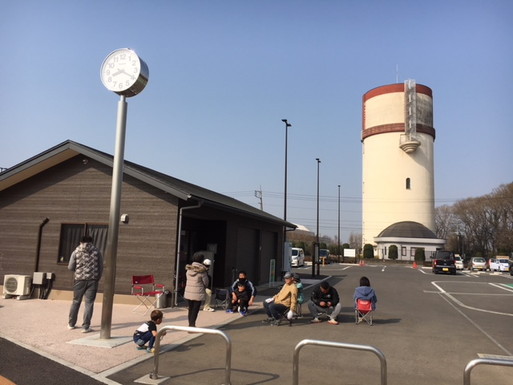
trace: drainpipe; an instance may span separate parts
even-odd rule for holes
[[[35,265],[34,271],[38,273],[39,265],[40,254],[42,235],[43,227],[49,222],[49,218],[45,218],[39,226],[38,238],[36,254]]]
[[[181,238],[182,224],[183,210],[192,209],[196,209],[201,207],[203,203],[201,200],[197,205],[191,206],[181,207],[179,210],[178,238],[177,245],[177,257],[175,262],[176,266],[175,280],[174,289],[174,307],[178,306],[178,293],[179,275],[179,271],[181,252]]]

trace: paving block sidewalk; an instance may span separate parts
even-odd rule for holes
[[[94,331],[90,333],[82,333],[80,328],[68,330],[67,321],[71,301],[30,299],[24,300],[8,299],[0,298],[0,337],[16,343],[47,357],[86,373],[99,373],[112,370],[121,365],[126,365],[153,357],[145,351],[137,350],[132,341],[132,335],[136,328],[149,319],[149,312],[145,314],[141,311],[133,312],[135,305],[114,304],[112,312],[111,339],[100,339],[102,304],[96,302],[91,326]],[[221,309],[214,312],[199,311],[197,326],[204,328],[217,328],[234,320],[241,315],[226,313]],[[165,315],[161,327],[167,325],[187,326],[187,309],[183,307],[161,309]],[[164,351],[198,336],[180,331],[174,331],[167,334],[162,341],[161,347]],[[262,307],[260,299],[253,307],[253,312]],[[83,304],[79,313],[79,325],[83,312]]]

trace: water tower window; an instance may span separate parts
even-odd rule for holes
[[[406,178],[406,189],[409,190],[411,189],[411,182],[410,178]]]

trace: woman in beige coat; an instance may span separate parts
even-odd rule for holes
[[[196,327],[196,321],[202,302],[205,298],[205,289],[208,287],[209,281],[207,273],[207,269],[202,263],[205,257],[201,254],[193,255],[193,263],[186,265],[186,285],[184,294],[184,298],[188,301],[188,321],[190,327]]]

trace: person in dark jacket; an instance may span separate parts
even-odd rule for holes
[[[317,323],[321,322],[318,316],[320,312],[325,312],[331,319],[327,322],[333,325],[338,325],[337,317],[341,310],[341,305],[338,293],[336,289],[330,285],[327,281],[322,281],[320,286],[315,288],[311,296],[311,301],[308,303],[308,307],[313,318],[310,322]]]
[[[375,310],[376,307],[377,297],[373,288],[371,287],[369,279],[364,276],[360,278],[360,286],[356,288],[354,294],[353,298],[356,306],[356,301],[359,299],[370,300],[372,305],[372,310]]]
[[[232,313],[236,313],[237,311],[243,316],[247,316],[248,307],[251,294],[247,291],[244,283],[238,283],[237,289],[233,294],[231,305],[231,308],[227,309],[227,312]]]
[[[233,293],[237,291],[237,287],[239,283],[243,283],[246,287],[246,291],[250,293],[250,296],[249,305],[253,305],[255,299],[257,294],[257,290],[256,288],[250,280],[248,280],[247,275],[245,271],[239,271],[239,276],[237,280],[235,280],[231,286],[231,296],[233,301],[235,298]]]

